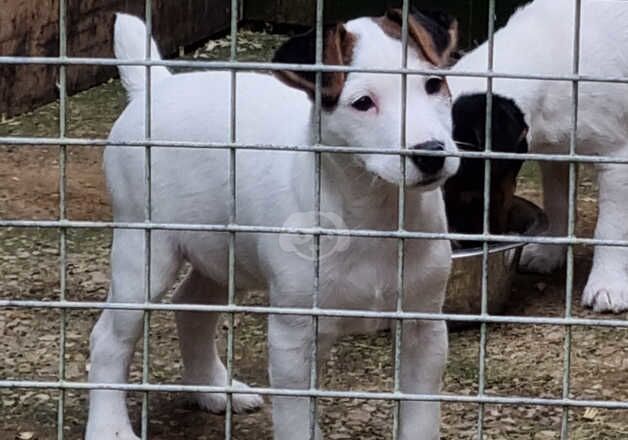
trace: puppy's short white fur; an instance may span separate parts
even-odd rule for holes
[[[171,147],[152,149],[152,221],[197,224],[229,224],[230,203],[228,151]],[[237,223],[246,225],[313,227],[315,164],[314,153],[243,151],[237,151]],[[153,67],[152,136],[156,140],[226,142],[230,137],[230,72],[206,72],[172,75],[162,67]],[[402,180],[398,156],[322,155],[322,211],[341,219],[343,228],[397,229],[397,186]],[[339,246],[335,237],[321,238],[320,305],[325,308],[394,310],[397,284],[397,240],[353,238]],[[151,232],[150,300],[158,302],[172,285],[184,261],[193,267],[174,295],[176,304],[225,304],[227,290],[229,237],[226,233],[166,231]],[[336,105],[322,113],[322,139],[325,144],[400,148],[401,86],[400,75],[348,74]],[[311,307],[315,268],[310,257],[294,249],[304,249],[301,236],[241,233],[235,238],[237,290],[267,289],[272,306]],[[237,75],[237,142],[260,144],[299,145],[312,144],[311,104],[306,95],[266,74],[241,73]],[[133,351],[142,329],[141,311],[105,310],[92,332],[90,383],[126,383]],[[447,353],[446,327],[442,321],[416,322],[404,322],[401,362],[401,389],[408,393],[438,393]],[[406,241],[404,311],[440,312],[450,268],[450,246],[446,240]],[[269,316],[268,342],[271,386],[278,388],[307,389],[313,332],[310,317]],[[217,314],[178,312],[176,316],[184,366],[184,383],[226,386],[226,372],[214,344]],[[143,148],[108,147],[105,153],[105,167],[116,221],[144,221],[145,157]],[[407,145],[412,146],[438,140],[449,152],[457,149],[451,138],[450,97],[440,94],[428,95],[423,77],[410,76],[407,83]],[[406,229],[416,231],[445,232],[446,224],[440,184],[457,170],[458,160],[450,157],[435,175],[424,175],[413,161],[407,160]],[[145,299],[144,231],[118,229],[114,231],[109,302],[138,303]],[[368,17],[346,22],[345,29],[354,39],[351,67],[396,68],[401,65],[401,44]],[[91,391],[86,437],[90,440],[136,439],[128,417],[124,392],[95,390]],[[111,131],[110,141],[121,143],[144,138],[144,68],[121,67],[122,79],[132,100]],[[273,398],[274,438],[281,440],[308,439],[309,398]],[[402,403],[401,440],[439,438],[439,404],[423,402]],[[130,16],[119,15],[115,24],[116,57],[123,59],[144,58],[144,23]],[[388,322],[354,319],[321,319],[318,338],[322,355],[339,334],[369,332],[387,326]],[[194,394],[200,406],[211,411],[225,410],[224,394]],[[250,393],[233,396],[235,412],[259,407],[263,399]],[[408,67],[426,69],[435,67],[411,50]],[[368,95],[376,107],[358,112],[351,104]]]
[[[515,13],[504,28],[495,34],[494,71],[503,73],[566,75],[573,72],[574,0],[536,0]],[[572,86],[570,82],[496,79],[493,84],[494,92],[515,100],[525,114],[530,128],[529,136],[531,153],[568,153],[572,123]],[[628,156],[628,85],[622,84],[582,82],[579,87],[579,103],[577,141],[577,152],[581,154],[602,155],[622,157]],[[579,72],[584,75],[615,77],[628,77],[628,2],[611,0],[583,0],[581,12],[581,39]],[[596,310],[618,312],[628,309],[628,248],[598,246],[595,250],[593,267],[582,297],[583,304]],[[595,237],[601,239],[628,240],[628,166],[607,164],[597,166],[599,187],[599,214]],[[544,205],[551,222],[550,235],[563,236],[567,234],[568,178],[567,165],[542,161]],[[526,247],[521,263],[531,271],[550,272],[564,265],[566,252],[564,246],[532,245]],[[487,68],[488,45],[484,44],[461,59],[453,69],[460,71],[481,71]],[[450,84],[454,97],[486,89],[486,81],[478,78],[452,78]]]

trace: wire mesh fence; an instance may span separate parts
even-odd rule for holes
[[[233,395],[255,392],[262,395],[310,398],[310,437],[314,439],[318,412],[318,400],[322,398],[342,398],[388,400],[394,403],[392,438],[399,438],[400,402],[405,401],[430,401],[472,403],[478,405],[476,433],[478,438],[484,438],[486,404],[547,406],[562,408],[560,439],[569,439],[569,410],[576,407],[628,410],[628,401],[571,398],[570,389],[572,327],[628,328],[628,321],[618,318],[591,319],[574,317],[571,306],[574,293],[574,245],[627,247],[627,240],[577,237],[575,228],[577,195],[576,168],[579,163],[628,164],[628,157],[579,155],[576,151],[577,140],[579,87],[582,82],[628,83],[628,78],[580,75],[581,1],[575,0],[572,73],[567,75],[520,75],[495,72],[493,59],[495,0],[489,0],[489,55],[486,70],[481,72],[454,72],[444,69],[422,71],[407,68],[409,0],[404,0],[402,8],[403,23],[402,30],[403,62],[399,68],[379,69],[357,69],[323,64],[323,0],[316,1],[316,63],[312,65],[275,64],[237,61],[237,41],[239,0],[231,0],[231,46],[229,62],[155,60],[151,58],[152,20],[152,0],[145,0],[145,19],[147,27],[145,59],[129,60],[67,57],[67,6],[65,0],[59,0],[59,58],[0,56],[0,64],[47,64],[59,68],[59,137],[0,136],[0,145],[59,146],[59,217],[55,220],[0,220],[0,228],[47,228],[59,231],[59,298],[55,301],[0,299],[0,308],[60,309],[59,360],[57,381],[0,380],[0,388],[59,389],[57,428],[57,438],[64,439],[64,414],[67,392],[71,390],[118,390],[142,392],[141,439],[149,438],[149,395],[158,392],[226,393],[225,438],[233,438]],[[245,225],[237,223],[237,151],[264,151],[309,152],[315,154],[315,211],[321,212],[321,154],[327,153],[397,154],[405,177],[406,157],[417,155],[485,158],[483,234],[417,232],[405,230],[406,185],[399,185],[398,228],[394,231],[325,228],[318,217],[314,227],[304,228]],[[355,72],[402,75],[402,96],[406,96],[407,78],[411,75],[471,76],[487,78],[486,151],[449,153],[323,145],[321,137],[321,89],[323,72]],[[145,222],[77,221],[67,217],[67,147],[109,146],[109,140],[67,136],[67,70],[70,65],[144,66],[146,70],[145,131],[143,140],[116,146],[141,148],[145,155]],[[394,356],[393,391],[344,391],[324,390],[319,387],[319,340],[314,338],[310,359],[309,390],[300,390],[257,387],[245,390],[233,386],[234,345],[234,315],[239,314],[308,316],[312,318],[313,334],[318,335],[319,318],[384,318],[397,321],[393,332]],[[538,236],[520,237],[490,233],[489,217],[491,177],[491,160],[519,159],[569,163],[568,233],[561,237]],[[229,149],[228,183],[231,200],[228,224],[180,224],[155,222],[152,217],[151,156],[153,149],[173,146],[200,149]],[[151,66],[186,67],[231,71],[230,132],[227,144],[152,140]],[[568,154],[507,153],[491,151],[493,80],[502,78],[569,82],[572,86],[570,147]],[[314,145],[275,145],[238,143],[236,129],[238,72],[252,70],[286,70],[316,72]],[[403,311],[405,242],[412,239],[433,240],[478,240],[483,242],[481,313],[477,315],[419,313]],[[414,394],[401,392],[399,377],[403,320],[441,320],[480,324],[478,395]],[[228,303],[224,305],[167,304],[153,303],[150,298],[151,268],[151,233],[164,230],[222,232],[229,235],[228,272]],[[562,317],[500,316],[488,314],[489,242],[556,244],[567,245],[565,308]],[[236,236],[243,233],[296,234],[314,237],[314,278],[312,308],[245,306],[236,303]],[[150,322],[152,313],[164,311],[222,312],[228,315],[226,355],[227,383],[225,387],[150,383]],[[71,301],[67,297],[67,232],[72,229],[124,229],[144,231],[145,295],[143,303]],[[397,295],[395,311],[339,310],[320,307],[320,239],[329,236],[397,239]],[[69,310],[140,310],[144,313],[141,383],[84,383],[66,380],[66,332]],[[486,392],[486,368],[488,325],[494,323],[565,326],[562,374],[561,398],[494,396]],[[406,144],[406,101],[401,100],[401,146]]]

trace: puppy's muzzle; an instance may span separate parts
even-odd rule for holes
[[[433,176],[440,172],[443,168],[445,163],[445,156],[412,156],[412,161],[426,177]],[[445,146],[443,142],[437,141],[429,141],[424,143],[416,145],[412,147],[413,150],[434,151],[445,151]]]

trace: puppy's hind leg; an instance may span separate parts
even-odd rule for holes
[[[90,364],[89,383],[128,383],[128,373],[136,343],[141,335],[143,319],[143,312],[139,310],[122,310],[108,309],[103,311],[92,332],[90,342]],[[145,235],[144,231],[128,230],[115,230],[111,258],[112,281],[108,301],[110,303],[143,303],[145,298],[145,257],[144,253]],[[86,433],[86,440],[136,440],[127,411],[124,391],[98,390],[91,390],[89,394],[89,412]],[[179,268],[180,261],[177,253],[168,243],[162,231],[152,233],[150,295],[152,301],[158,301],[173,283]]]
[[[176,318],[180,344],[184,365],[184,383],[192,385],[206,385],[222,387],[227,385],[227,371],[218,354],[215,341],[216,327],[220,313],[176,311]],[[226,288],[218,285],[193,269],[187,276],[175,293],[173,301],[179,304],[225,304],[227,299]],[[226,393],[194,393],[194,398],[201,408],[214,413],[221,413],[226,410]],[[261,396],[252,394],[233,394],[232,407],[235,412],[244,412],[259,408],[263,403]],[[233,387],[245,389],[249,386],[233,379]]]
[[[549,221],[549,226],[547,235],[560,237],[567,235],[569,169],[567,164],[547,162],[542,162],[540,166],[542,174],[543,186],[544,208]],[[566,247],[562,245],[529,244],[524,248],[521,259],[521,266],[524,271],[539,273],[551,273],[564,266],[566,258]]]
[[[596,246],[594,253],[593,267],[583,294],[582,301],[584,305],[592,308],[598,312],[612,312],[619,313],[628,309],[628,248],[624,247]],[[626,221],[628,217],[628,165],[602,165],[598,170],[599,192],[599,213],[595,235],[595,239],[614,240],[628,240],[628,227]]]

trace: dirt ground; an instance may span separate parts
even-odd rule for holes
[[[563,345],[565,330],[557,326],[489,325],[486,392],[491,395],[560,398],[562,391]],[[54,219],[58,214],[58,147],[16,147],[0,146],[0,219]],[[0,379],[57,380],[59,369],[59,312],[54,310],[0,309]],[[0,228],[0,298],[54,300],[59,296],[58,232],[54,230]],[[573,328],[571,398],[628,401],[628,330],[604,328]],[[324,367],[321,381],[323,389],[340,390],[388,391],[392,389],[391,341],[388,334],[341,339]],[[56,439],[57,391],[0,388],[0,439]],[[104,301],[108,282],[108,253],[111,237],[108,231],[71,230],[68,235],[68,298],[72,300]],[[390,402],[322,399],[321,404],[321,424],[329,439],[391,439],[392,407]],[[215,439],[224,436],[224,416],[206,414],[185,404],[185,395],[156,392],[150,395],[150,433],[152,439]],[[106,220],[111,218],[101,167],[101,149],[94,147],[69,148],[68,174],[68,215],[73,220]],[[487,439],[559,439],[561,408],[489,405],[485,407],[485,431]],[[104,137],[125,103],[119,83],[114,81],[70,99],[69,135],[79,137]],[[562,316],[564,311],[564,275],[545,276],[519,275],[506,314],[526,316]],[[265,318],[255,316],[237,316],[235,375],[254,386],[267,386],[265,334]],[[475,396],[478,386],[479,330],[475,328],[450,333],[450,359],[445,378],[445,393]],[[179,384],[181,369],[172,313],[153,313],[151,319],[150,382]],[[628,412],[584,408],[570,410],[570,439],[628,439]],[[68,312],[66,352],[66,375],[69,380],[85,382],[88,365],[88,336],[98,314],[91,311]],[[0,123],[0,135],[55,136],[58,106],[53,103],[29,114]],[[452,440],[476,438],[477,404],[443,404],[443,438]],[[235,438],[245,440],[272,439],[269,402],[260,412],[235,416]],[[590,170],[584,169],[580,178],[578,236],[591,236],[595,218],[595,188]],[[87,413],[86,392],[67,392],[63,426],[68,439],[81,438]],[[591,248],[576,249],[574,314],[583,317],[600,317],[579,307],[579,299],[591,261]],[[264,59],[277,40],[267,35],[243,34],[243,59]],[[539,191],[535,166],[528,165],[521,176],[520,194],[539,203]],[[141,394],[131,393],[130,410],[135,425],[139,423]],[[213,42],[196,56],[224,54],[225,41]],[[139,354],[132,370],[132,382],[140,382]],[[244,300],[251,304],[264,304],[263,295],[251,295]]]

